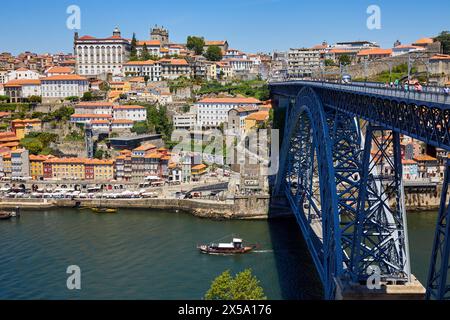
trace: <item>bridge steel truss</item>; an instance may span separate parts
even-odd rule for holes
[[[359,94],[352,90],[335,89],[318,84],[296,82],[271,85],[273,101],[290,101],[286,109],[284,135],[280,155],[280,167],[273,190],[274,194],[285,195],[299,224],[324,287],[325,299],[335,299],[336,279],[345,278],[362,283],[369,277],[368,267],[378,267],[384,280],[397,283],[410,282],[411,276],[408,237],[403,191],[400,134],[404,134],[425,142],[430,145],[450,151],[450,110],[448,106],[365,93]],[[450,210],[447,206],[447,188],[443,194],[428,288],[428,297],[442,299],[450,290],[446,284],[450,249],[449,241],[450,233],[448,221]],[[447,172],[446,187],[450,178]]]

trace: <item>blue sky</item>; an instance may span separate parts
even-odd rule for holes
[[[150,27],[156,24],[169,28],[172,42],[185,42],[187,35],[201,35],[211,40],[227,39],[231,47],[250,52],[285,50],[291,47],[311,46],[326,40],[330,43],[352,40],[369,40],[378,42],[384,47],[390,47],[398,39],[405,43],[409,43],[421,37],[435,35],[441,31],[450,29],[450,1],[446,0],[396,0],[333,0],[222,0],[88,0],[32,0],[28,1],[2,1],[3,17],[0,21],[0,51],[18,53],[27,50],[39,53],[50,52],[72,52],[73,31],[66,28],[67,6],[75,4],[81,8],[82,15],[80,35],[109,36],[116,25],[121,28],[123,36],[130,37],[132,33],[136,32],[138,39],[147,39]],[[369,5],[380,5],[382,16],[382,30],[370,30],[365,26],[368,15],[366,11]]]

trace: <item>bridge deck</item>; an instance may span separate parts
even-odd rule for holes
[[[301,80],[299,81],[295,81],[276,83],[271,83],[271,85],[277,86],[304,85],[342,91],[375,95],[382,97],[396,98],[408,102],[423,103],[432,104],[436,107],[444,109],[450,109],[450,95],[443,93],[443,88],[437,87],[426,87],[420,92],[413,89],[406,91],[399,88],[395,88],[385,87],[385,85],[380,83],[358,83],[346,84],[326,82],[316,81],[309,81]]]

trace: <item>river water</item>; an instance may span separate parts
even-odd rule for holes
[[[91,212],[68,209],[60,209],[43,212],[24,212],[20,220],[0,221],[0,299],[180,299],[195,300],[202,299],[214,278],[227,269],[235,273],[250,267],[259,279],[269,299],[320,299],[322,295],[320,283],[298,228],[294,220],[284,220],[271,222],[261,221],[214,221],[199,219],[186,214],[143,210],[122,210],[116,215],[96,215]],[[433,237],[436,214],[415,213],[409,215],[409,225],[413,271],[424,284]],[[200,254],[196,249],[197,244],[220,240],[228,242],[233,234],[241,235],[248,243],[257,243],[262,247],[254,253],[242,256],[210,256]],[[66,270],[71,264],[81,267],[81,291],[68,291],[66,284],[67,277]]]

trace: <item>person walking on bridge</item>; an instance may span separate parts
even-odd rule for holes
[[[399,81],[397,78],[394,83],[395,86],[398,90],[399,86]]]

